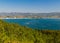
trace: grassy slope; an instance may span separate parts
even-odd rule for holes
[[[22,26],[21,26],[17,24],[13,24],[5,22],[1,20],[0,21],[0,43],[60,43],[60,31],[46,30],[37,30],[35,29],[36,30],[33,29]]]

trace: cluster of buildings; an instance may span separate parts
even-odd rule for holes
[[[50,16],[46,17],[42,16],[0,16],[0,19],[35,19],[33,18],[37,19],[38,17],[38,19],[43,18],[60,18],[60,16]]]
[[[0,19],[23,19],[21,18],[28,19],[39,18],[41,17],[35,16],[0,16]]]

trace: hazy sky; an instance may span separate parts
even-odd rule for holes
[[[0,0],[0,12],[60,12],[60,0]]]

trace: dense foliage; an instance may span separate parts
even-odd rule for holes
[[[1,20],[0,21],[0,43],[60,43],[60,31],[56,31],[55,29],[55,31],[51,30],[41,30],[33,29],[23,26],[17,25],[19,24],[8,23]]]

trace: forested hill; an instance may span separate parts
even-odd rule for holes
[[[27,27],[18,25],[19,24],[8,23],[1,20],[0,21],[0,43],[60,43],[60,31],[46,30],[40,30],[28,28]]]

